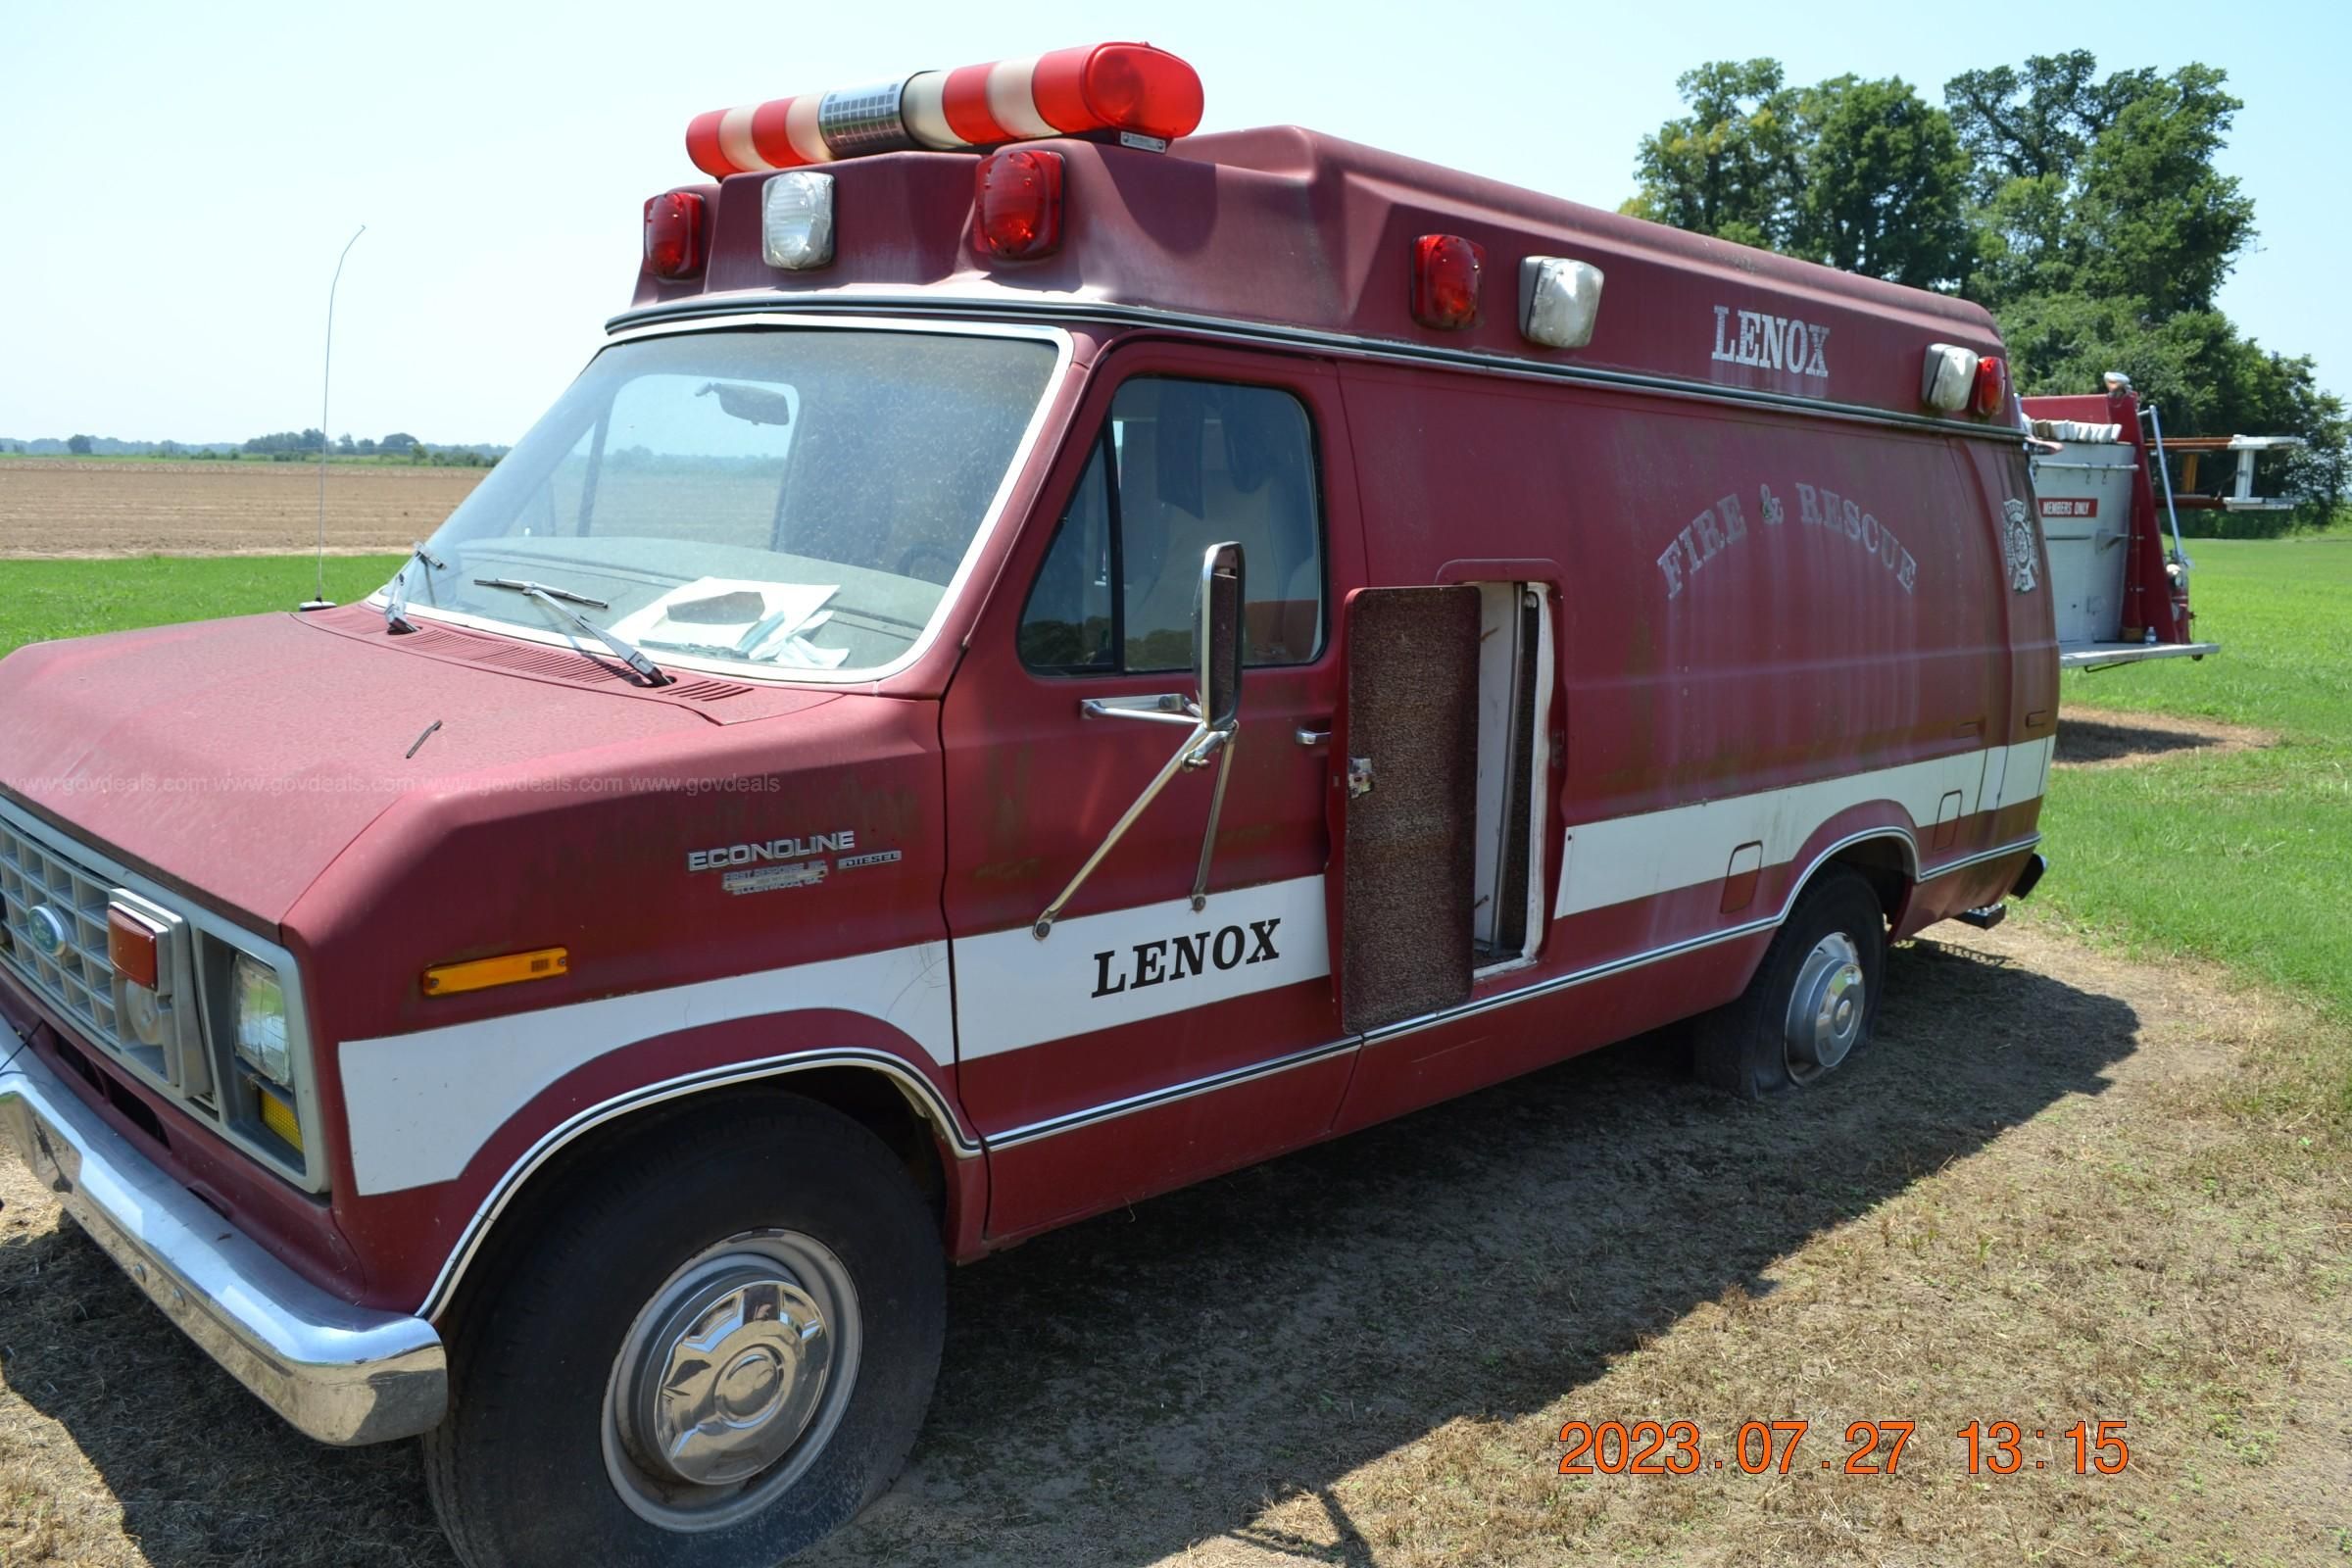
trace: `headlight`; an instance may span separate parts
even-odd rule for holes
[[[274,968],[241,952],[235,958],[232,970],[233,1026],[236,1056],[271,1082],[291,1089],[292,1075],[285,998],[281,982]]]

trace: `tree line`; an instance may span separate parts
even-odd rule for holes
[[[1794,86],[1775,59],[1708,62],[1677,79],[1686,111],[1641,141],[1629,214],[1904,284],[1961,295],[1988,307],[1999,323],[2021,392],[2096,392],[2103,371],[2121,370],[2161,407],[2168,434],[2292,434],[2312,444],[2287,464],[2281,482],[2299,504],[2295,521],[2326,520],[2342,502],[2348,473],[2345,405],[2318,385],[2313,359],[2269,351],[2241,333],[2215,305],[2219,288],[2256,236],[2254,201],[2213,164],[2243,102],[2226,91],[2226,73],[2205,64],[2099,73],[2093,52],[2081,50],[1957,74],[1935,105],[1902,79],[1844,76]],[[2278,518],[2224,516],[2239,529],[2278,526]]]
[[[65,439],[0,440],[0,454],[179,458],[194,461],[234,461],[246,456],[283,463],[317,459],[323,448],[332,457],[403,460],[419,465],[477,467],[493,466],[508,448],[489,444],[443,445],[424,443],[410,433],[397,431],[380,438],[356,438],[348,432],[329,442],[319,429],[270,432],[241,442],[184,443],[172,441],[130,441],[76,433]]]

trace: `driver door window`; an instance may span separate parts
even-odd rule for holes
[[[1242,544],[1246,570],[1246,661],[1256,667],[1311,662],[1322,648],[1324,587],[1323,532],[1313,429],[1300,400],[1281,390],[1167,377],[1137,377],[1120,386],[1086,471],[1072,497],[1025,607],[1018,637],[1023,663],[1045,673],[1134,673],[1183,669],[1191,662],[1191,631],[1201,560],[1208,547],[1229,540]]]

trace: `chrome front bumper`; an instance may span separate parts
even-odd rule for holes
[[[0,1020],[0,1141],[12,1146],[86,1232],[180,1329],[272,1409],[308,1436],[331,1445],[359,1445],[416,1436],[438,1425],[446,1408],[448,1384],[445,1349],[435,1329],[421,1318],[356,1307],[305,1281],[171,1178],[85,1103]]]

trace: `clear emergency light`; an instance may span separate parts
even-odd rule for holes
[[[1947,414],[1970,413],[1986,418],[2007,406],[2010,389],[2007,367],[1998,356],[1979,356],[1964,347],[1936,342],[1928,346],[1923,367],[1921,402],[1929,408]]]
[[[1967,408],[1972,400],[1979,369],[1979,356],[1962,346],[1937,343],[1930,345],[1926,352],[1922,381],[1922,403],[1942,413],[1958,413]]]
[[[717,179],[741,172],[799,168],[866,154],[922,149],[949,151],[1069,134],[1115,132],[1159,144],[1195,130],[1202,115],[1202,87],[1195,70],[1180,58],[1147,44],[1113,42],[951,70],[921,72],[899,82],[792,97],[697,115],[686,128],[687,153],[698,169]]]

